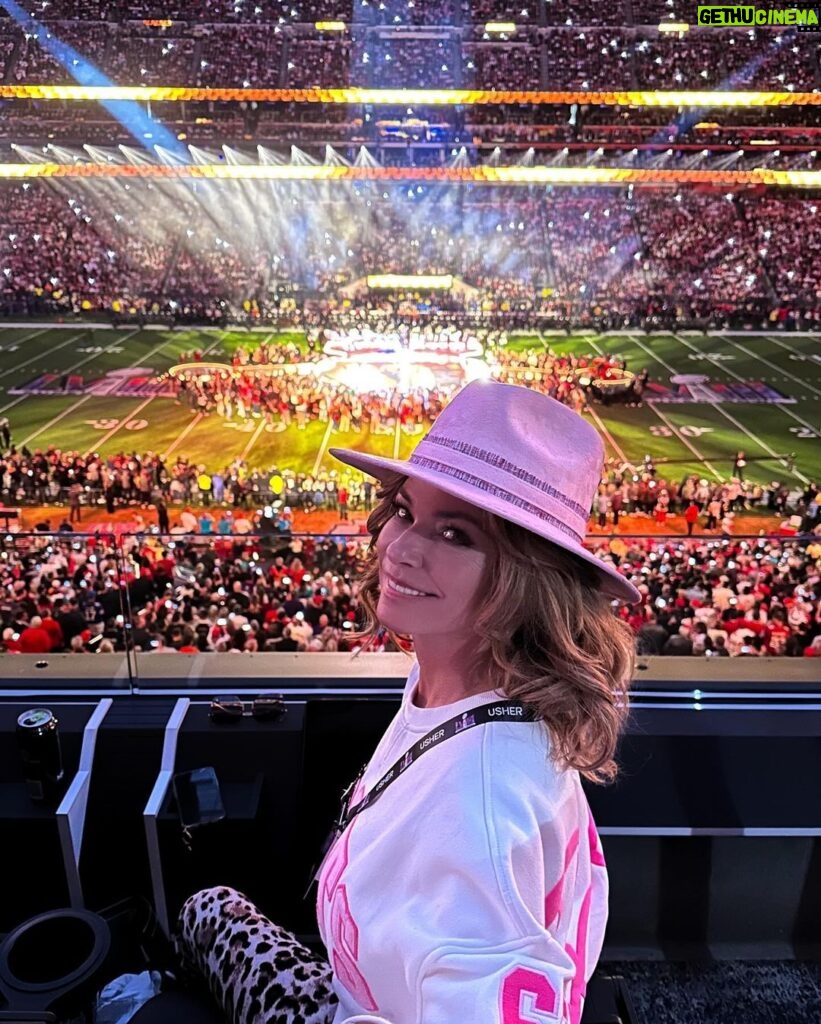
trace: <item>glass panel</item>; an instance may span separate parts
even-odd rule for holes
[[[74,532],[66,522],[53,529],[57,516],[43,519],[32,532],[15,532],[14,509],[0,510],[0,519],[4,528],[0,545],[2,596],[0,600],[0,622],[3,651],[24,656],[19,672],[5,671],[0,686],[13,687],[20,672],[33,680],[32,668],[43,669],[43,680],[61,678],[81,689],[93,688],[97,679],[102,686],[133,686],[133,665],[127,642],[127,608],[128,580],[120,541],[112,534]],[[71,655],[86,655],[75,663]],[[88,661],[90,653],[99,657]]]

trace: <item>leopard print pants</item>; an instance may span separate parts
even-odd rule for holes
[[[186,900],[180,911],[173,943],[183,966],[205,980],[230,1024],[331,1024],[338,1004],[331,986],[332,973],[329,963],[299,942],[294,935],[269,920],[243,895],[230,887],[214,887],[197,892]]]

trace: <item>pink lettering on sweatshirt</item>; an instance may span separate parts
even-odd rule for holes
[[[570,867],[576,856],[579,843],[579,829],[575,829],[566,848],[562,876],[547,896],[545,900],[545,927],[549,929],[553,926],[558,924],[562,907],[565,902],[564,890],[570,876]]]
[[[359,941],[359,929],[351,912],[346,886],[340,882],[349,861],[349,846],[352,824],[337,841],[329,854],[323,873],[323,882],[319,896],[323,910],[328,909],[330,937],[330,956],[332,968],[337,979],[367,1011],[375,1011],[379,1009],[366,981],[358,967]]]
[[[547,976],[526,967],[517,967],[503,978],[501,993],[501,1024],[531,1024],[535,1022],[558,1021],[558,994]]]
[[[586,993],[587,954],[590,916],[592,904],[593,880],[586,890],[580,910],[576,936],[574,945],[566,944],[565,949],[574,963],[575,971],[570,987],[570,994],[568,1002],[569,1024],[580,1024],[584,997]],[[588,806],[588,821],[587,836],[591,869],[597,867],[606,868],[600,839],[592,815]]]

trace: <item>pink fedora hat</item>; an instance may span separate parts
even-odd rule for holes
[[[530,388],[479,379],[466,385],[452,398],[407,460],[394,460],[347,449],[329,448],[334,458],[381,480],[395,474],[417,478],[547,539],[585,561],[597,571],[604,592],[618,600],[635,604],[642,597],[612,564],[602,561],[582,545],[590,512],[600,482],[605,448],[596,430],[569,407]]]

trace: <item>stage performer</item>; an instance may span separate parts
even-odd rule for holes
[[[373,543],[360,585],[368,638],[386,629],[402,648],[412,643],[414,657],[398,712],[354,786],[317,877],[318,922],[328,959],[311,952],[233,889],[212,887],[187,899],[180,912],[177,935],[182,956],[206,975],[229,1020],[242,1024],[272,1020],[316,1024],[454,1024],[458,1021],[509,1024],[528,1019],[580,1024],[587,982],[600,956],[608,910],[608,878],[600,841],[580,779],[601,782],[614,778],[617,741],[625,721],[634,659],[633,633],[613,612],[611,602],[637,602],[641,595],[617,570],[582,545],[605,454],[596,430],[566,406],[530,388],[475,380],[454,396],[406,462],[333,448],[335,458],[379,479],[378,503],[367,521]]]

